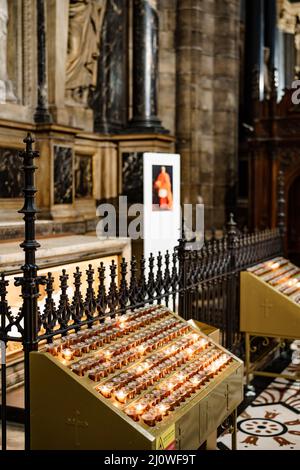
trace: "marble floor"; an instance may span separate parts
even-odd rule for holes
[[[278,377],[269,384],[265,389],[260,391],[251,403],[239,414],[237,422],[238,433],[237,434],[237,450],[300,450],[300,382],[288,380]],[[218,440],[218,447],[221,451],[230,449],[231,441],[231,437],[228,433],[224,433]],[[292,374],[300,371],[300,366],[289,365],[284,372]]]

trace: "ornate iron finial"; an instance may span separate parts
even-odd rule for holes
[[[227,232],[228,244],[228,248],[230,251],[230,262],[231,268],[235,268],[236,254],[236,249],[238,246],[238,238],[237,225],[234,219],[234,217],[233,213],[229,213],[229,220],[227,224]]]
[[[110,270],[110,284],[108,294],[108,304],[111,315],[115,313],[118,302],[118,291],[116,281],[117,274],[116,269],[117,271],[117,265],[116,265],[114,260],[113,259],[109,268]]]
[[[120,265],[120,275],[121,281],[120,279],[119,298],[119,302],[121,310],[121,313],[125,313],[126,307],[128,300],[128,293],[127,272],[127,267],[128,265],[125,258],[123,257],[121,262]]]
[[[139,278],[138,287],[139,287],[138,298],[139,302],[143,302],[146,296],[147,291],[146,290],[146,279],[145,275],[146,265],[146,261],[144,257],[144,255],[143,254],[140,260]]]
[[[26,137],[23,141],[26,145],[26,149],[18,154],[23,160],[23,165],[22,169],[24,173],[24,186],[23,190],[24,198],[24,207],[18,212],[24,214],[25,228],[25,240],[21,246],[25,250],[25,245],[26,239],[30,239],[30,244],[26,243],[29,248],[37,248],[40,246],[35,240],[34,247],[32,243],[35,234],[34,229],[35,214],[37,213],[35,205],[35,195],[37,191],[34,185],[34,173],[37,168],[34,164],[34,158],[39,157],[39,152],[32,149],[32,145],[35,141],[29,132]]]
[[[105,273],[106,269],[103,262],[100,262],[100,266],[98,268],[98,275],[99,283],[98,287],[97,304],[97,309],[99,313],[100,314],[104,315],[106,310],[107,302],[107,297],[105,284],[105,280],[106,276]]]
[[[237,225],[234,219],[234,215],[235,214],[231,213],[229,215],[229,221],[227,223],[227,231],[228,235],[235,234],[237,234],[237,230],[236,229]]]
[[[92,264],[88,264],[88,268],[86,271],[86,277],[87,285],[85,301],[85,312],[88,320],[92,319],[94,313],[96,308],[96,300],[95,293],[93,285],[94,285],[94,270],[92,266]]]
[[[77,266],[75,271],[73,274],[75,291],[72,303],[72,316],[75,323],[79,323],[83,314],[84,310],[84,306],[83,299],[81,291],[82,282],[81,280],[82,276],[82,272],[81,272],[79,267]]]

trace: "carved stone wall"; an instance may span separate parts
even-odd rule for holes
[[[0,119],[12,119],[10,133],[16,132],[14,124],[23,121],[22,133],[30,130],[37,133],[37,147],[44,153],[39,160],[38,178],[40,205],[46,215],[52,216],[53,205],[57,205],[59,211],[66,210],[71,219],[71,205],[74,219],[79,213],[85,217],[87,204],[92,201],[116,197],[121,190],[122,166],[120,158],[126,135],[111,136],[107,133],[123,131],[129,116],[128,96],[132,71],[126,62],[131,48],[126,39],[132,32],[128,31],[128,18],[132,2],[128,0],[95,0],[94,4],[102,8],[103,23],[98,32],[99,45],[96,93],[91,103],[87,92],[93,92],[94,80],[84,90],[84,100],[74,104],[65,88],[71,83],[67,76],[68,54],[71,50],[68,41],[70,26],[70,4],[81,3],[68,0],[45,0],[47,69],[47,87],[49,107],[53,120],[52,125],[35,127],[33,116],[37,102],[37,61],[36,0],[9,0],[15,16],[10,26],[12,33],[17,27],[16,44],[17,51],[10,66],[17,102],[0,105]],[[225,208],[230,206],[236,178],[236,143],[238,96],[238,64],[239,0],[161,0],[157,3],[159,16],[158,118],[177,140],[177,151],[182,155],[182,186],[183,202],[205,202],[207,224],[223,225],[225,218]],[[142,152],[147,146],[135,146],[136,135],[128,140],[127,153]],[[72,148],[72,154],[79,156],[72,171],[65,171],[71,161],[65,148]],[[78,153],[74,146],[74,139],[80,143]],[[89,167],[88,154],[92,160],[92,171]],[[90,214],[95,209],[90,203]],[[165,151],[172,147],[169,141]],[[148,142],[150,149],[157,148]],[[57,148],[53,155],[53,144]]]
[[[22,187],[23,185],[21,169],[21,162],[16,149],[0,148],[0,198],[17,198],[22,197]]]
[[[91,198],[93,195],[93,166],[92,157],[78,154],[75,154],[74,172],[75,174],[75,198],[79,199],[82,198]]]
[[[73,155],[72,148],[59,146],[54,146],[54,204],[72,204],[73,200]]]

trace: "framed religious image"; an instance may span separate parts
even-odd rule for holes
[[[173,211],[173,167],[170,165],[152,165],[152,209],[155,211],[159,210],[162,211]]]
[[[144,189],[143,194],[144,195],[143,218],[144,254],[147,258],[152,252],[154,256],[160,252],[163,254],[168,250],[172,253],[173,248],[178,245],[178,240],[180,237],[181,217],[180,198],[180,155],[176,154],[158,153],[143,153],[143,185]]]

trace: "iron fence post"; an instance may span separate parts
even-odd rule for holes
[[[2,272],[0,279],[0,346],[1,368],[1,427],[2,433],[1,443],[2,441],[1,447],[2,451],[7,450],[7,409],[6,411],[7,403],[7,398],[6,389],[7,385],[6,374],[6,337],[5,333],[6,319],[6,313],[5,304],[7,304],[6,296],[7,292],[7,287],[9,283],[5,278],[4,274]]]
[[[178,264],[178,276],[179,298],[178,311],[179,315],[186,319],[187,319],[187,300],[188,292],[187,288],[186,261],[186,240],[183,234],[183,238],[179,239],[179,244],[177,248]]]
[[[230,259],[229,260],[229,275],[227,291],[226,332],[226,348],[231,350],[233,343],[233,337],[235,321],[235,316],[240,312],[236,312],[237,302],[237,281],[238,281],[236,273],[236,257],[237,239],[238,241],[237,232],[237,225],[235,221],[232,213],[231,212],[227,226],[228,247]]]
[[[35,254],[40,245],[35,239],[35,223],[37,211],[35,205],[35,195],[37,190],[34,185],[34,175],[37,167],[34,164],[34,160],[39,154],[31,148],[34,141],[29,133],[23,142],[27,145],[25,151],[20,152],[20,156],[23,160],[24,184],[23,192],[24,198],[24,203],[23,208],[18,212],[24,214],[25,230],[24,242],[19,246],[25,251],[25,263],[21,268],[23,272],[23,277],[15,278],[15,286],[21,286],[23,303],[22,308],[22,315],[24,323],[23,348],[24,350],[24,391],[25,413],[25,450],[30,450],[30,353],[38,347],[37,335],[38,331],[38,318],[37,299],[39,295],[39,285],[42,281],[37,275],[38,266],[36,265]]]

